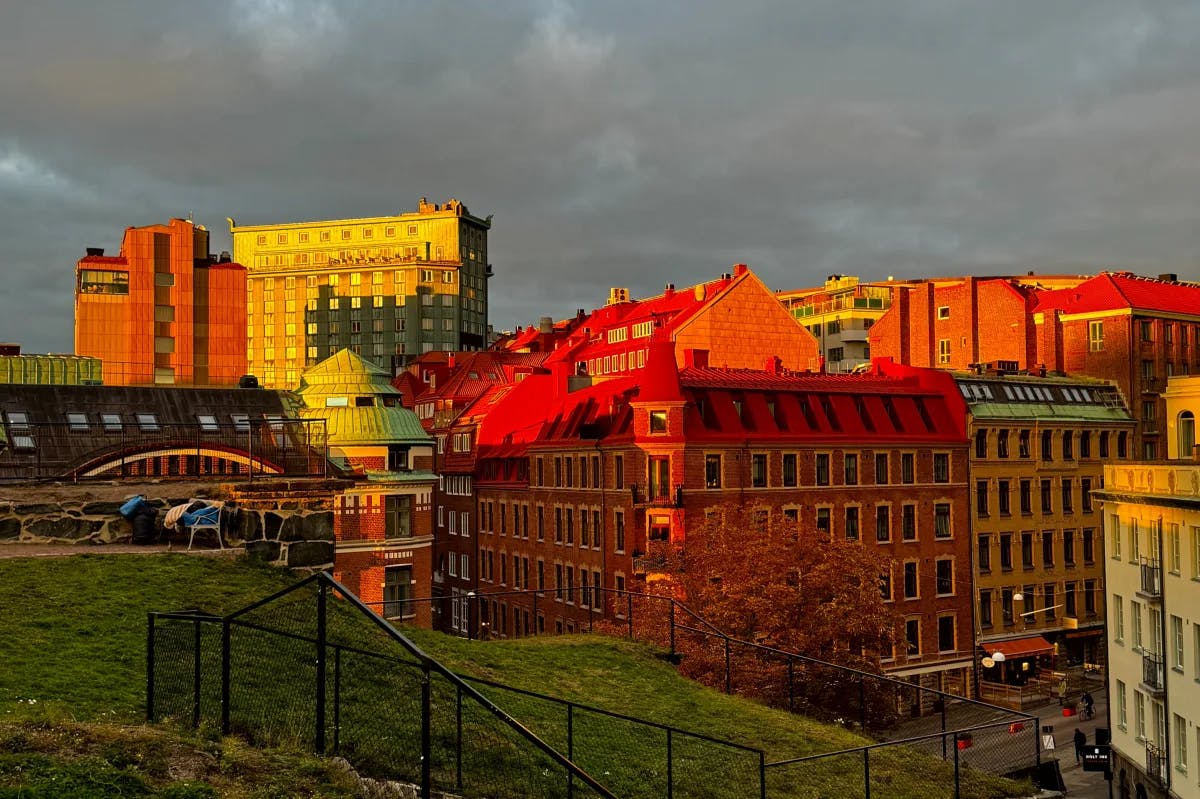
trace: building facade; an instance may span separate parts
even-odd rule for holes
[[[1003,651],[1005,660],[981,672],[981,693],[985,699],[1007,696],[1009,686],[1037,673],[1039,664],[1051,670],[1104,662],[1103,532],[1100,514],[1091,492],[1103,485],[1104,464],[1132,458],[1133,422],[1117,390],[1108,384],[1076,378],[1043,378],[1027,374],[958,374],[957,381],[968,408],[971,459],[973,554],[978,642],[985,656]]]
[[[430,594],[433,489],[437,479],[433,471],[433,443],[411,411],[400,406],[388,372],[345,349],[304,372],[298,394],[302,402],[301,418],[324,421],[330,460],[345,474],[353,476],[354,484],[335,497],[334,520],[335,549],[334,576],[388,619],[431,627]]]
[[[209,254],[209,231],[187,220],[172,219],[168,224],[126,229],[119,256],[105,256],[103,249],[93,248],[76,265],[75,308],[75,355],[100,358],[108,385],[235,385],[246,372],[246,352],[244,343],[246,271],[238,264]]]
[[[575,376],[567,366],[528,376],[490,404],[480,422],[464,418],[461,445],[475,453],[479,523],[471,534],[471,573],[478,576],[474,603],[463,601],[459,623],[488,622],[494,635],[522,635],[541,630],[569,632],[624,612],[605,590],[621,591],[661,577],[662,547],[686,546],[687,528],[722,508],[737,506],[791,520],[815,534],[844,536],[884,550],[896,564],[881,586],[897,613],[899,645],[878,655],[886,671],[917,684],[963,693],[970,692],[973,655],[965,408],[950,375],[885,365],[872,374],[831,376],[772,370],[678,366],[673,344],[651,343],[647,364],[634,374],[604,379]],[[695,353],[684,354],[684,363],[695,364]]]
[[[863,283],[855,276],[831,275],[820,288],[783,292],[776,294],[779,300],[810,332],[818,342],[826,372],[843,373],[868,365],[872,357],[867,332],[891,305],[893,287],[891,283],[877,284]]]
[[[1105,468],[1105,488],[1097,494],[1105,517],[1107,543],[1106,582],[1109,622],[1109,704],[1111,716],[1114,789],[1118,797],[1200,797],[1197,758],[1200,754],[1200,617],[1195,609],[1200,606],[1200,465],[1190,461],[1168,461],[1156,463],[1112,464]]]
[[[303,369],[345,348],[389,369],[420,353],[435,350],[479,350],[487,345],[489,263],[487,237],[492,220],[473,217],[459,200],[433,204],[422,198],[416,212],[381,217],[241,226],[229,219],[235,258],[247,266],[245,338],[250,369],[266,387],[295,388]]]

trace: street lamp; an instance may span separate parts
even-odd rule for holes
[[[467,593],[468,602],[467,611],[467,626],[468,640],[472,640],[473,634],[472,615],[474,608],[476,594],[473,590]]]

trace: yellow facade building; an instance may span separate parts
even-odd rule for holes
[[[250,370],[266,388],[295,389],[302,370],[346,348],[389,370],[405,363],[409,357],[433,350],[482,350],[486,345],[488,310],[487,283],[492,271],[488,259],[487,236],[492,220],[471,216],[463,203],[453,199],[441,205],[421,199],[416,212],[380,217],[258,225],[239,225],[229,218],[235,260],[247,267],[247,358]]]

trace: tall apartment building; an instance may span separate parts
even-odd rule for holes
[[[245,326],[246,272],[241,265],[210,255],[208,230],[187,220],[173,218],[168,224],[127,228],[118,256],[105,256],[102,248],[88,248],[87,255],[76,263],[74,354],[99,358],[103,363],[104,380],[108,385],[233,385],[246,371]]]
[[[833,373],[849,372],[855,368],[869,364],[871,355],[867,332],[891,305],[892,283],[863,283],[855,276],[831,275],[820,288],[804,289],[777,293],[777,297],[799,322],[806,327],[818,342],[826,371]]]
[[[981,675],[982,698],[997,698],[1006,692],[1001,684],[1036,670],[1040,663],[1057,670],[1072,665],[1104,663],[1103,533],[1100,514],[1090,492],[1102,486],[1104,464],[1132,458],[1133,421],[1115,388],[1105,383],[1077,378],[1041,378],[1027,374],[983,374],[957,375],[959,388],[967,404],[971,453],[973,552],[978,642],[985,653],[1004,652],[1007,661],[985,669]]]
[[[962,370],[975,364],[1014,360],[1018,368],[1087,376],[1113,382],[1121,391],[1137,424],[1134,446],[1135,457],[1151,460],[1163,457],[1165,426],[1162,393],[1168,377],[1200,371],[1200,284],[1178,282],[1172,274],[1154,280],[1124,272],[1104,273],[1091,277],[962,278],[950,283],[932,281],[898,289],[891,307],[869,331],[872,354],[917,366]]]
[[[303,369],[346,348],[388,369],[404,363],[412,355],[435,350],[480,350],[487,346],[489,265],[487,243],[492,218],[474,218],[460,201],[432,204],[422,198],[416,212],[382,217],[240,226],[229,218],[235,258],[247,266],[245,337],[249,367],[265,387],[295,388]]]

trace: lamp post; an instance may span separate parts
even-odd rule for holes
[[[467,634],[468,640],[472,640],[473,636],[473,630],[472,617],[474,609],[476,594],[473,590],[467,593],[468,602],[467,609]]]

